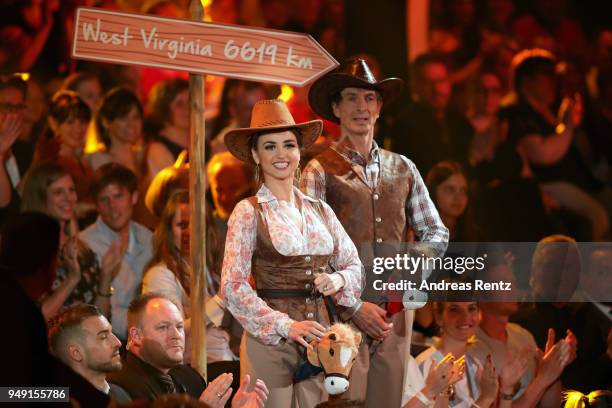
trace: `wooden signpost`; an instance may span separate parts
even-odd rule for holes
[[[190,247],[192,256],[191,302],[192,366],[206,378],[206,328],[205,323],[206,263],[205,236],[206,228],[204,179],[205,161],[204,83],[202,74],[210,74],[246,80],[303,86],[338,66],[337,61],[309,35],[276,30],[201,22],[203,15],[201,0],[192,0],[190,10],[191,20],[178,19],[84,7],[77,9],[73,39],[72,56],[77,59],[187,71],[190,75],[190,199],[191,221]]]
[[[76,12],[75,32],[72,53],[73,58],[185,71],[196,74],[210,74],[247,80],[303,86],[337,66],[335,59],[309,35],[275,30],[232,25],[227,25],[161,17],[91,8],[79,8]]]

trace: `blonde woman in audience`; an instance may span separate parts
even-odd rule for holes
[[[436,407],[447,406],[457,408],[468,408],[475,406],[482,408],[487,408],[494,405],[497,399],[499,387],[498,381],[491,355],[487,356],[484,362],[478,361],[467,352],[478,326],[478,303],[466,299],[465,301],[433,301],[434,317],[441,331],[441,335],[437,343],[419,355],[416,359],[421,372],[426,379],[429,375],[430,371],[450,356],[464,362],[465,374],[446,390],[437,396],[435,403]],[[524,366],[516,367],[518,378],[524,371]]]
[[[35,211],[44,213],[57,220],[60,225],[60,250],[55,280],[52,287],[52,291],[41,299],[42,313],[47,320],[55,316],[62,307],[78,303],[96,304],[105,315],[109,316],[111,289],[111,282],[114,270],[120,260],[115,258],[113,253],[106,254],[100,267],[92,250],[77,238],[78,228],[75,219],[75,210],[77,202],[77,195],[73,178],[66,169],[59,164],[49,162],[36,165],[29,170],[24,179],[21,211]]]

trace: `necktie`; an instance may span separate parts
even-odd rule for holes
[[[165,389],[166,393],[171,394],[177,393],[176,392],[176,387],[172,378],[169,374],[160,374],[159,378],[163,388]]]

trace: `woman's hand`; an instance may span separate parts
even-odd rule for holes
[[[480,408],[484,408],[490,405],[496,400],[499,387],[498,381],[491,355],[488,355],[484,368],[478,373],[479,384],[481,393],[478,400]]]
[[[426,379],[426,384],[423,393],[431,399],[446,390],[451,384],[451,378],[459,374],[455,372],[460,368],[455,366],[455,360],[451,353],[449,353],[438,363],[433,363]]]
[[[64,247],[62,252],[62,256],[65,266],[67,270],[67,279],[77,283],[81,280],[81,268],[78,259],[78,242],[76,237],[71,237],[66,243]]]
[[[294,322],[291,326],[289,332],[289,339],[290,339],[302,345],[311,351],[312,347],[308,342],[307,339],[313,339],[319,341],[324,335],[325,329],[322,325],[315,321],[306,320],[304,321]]]
[[[344,278],[338,273],[336,272],[331,274],[325,273],[320,274],[315,278],[314,283],[317,290],[325,296],[329,296],[334,294],[338,292],[345,284]]]

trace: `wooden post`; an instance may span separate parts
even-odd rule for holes
[[[206,289],[206,241],[205,174],[205,122],[204,118],[205,102],[205,92],[203,75],[197,74],[189,74],[190,127],[190,222],[191,226],[190,247],[192,269],[190,299],[191,303],[191,365],[207,380],[206,323],[205,311]],[[192,0],[190,7],[190,16],[192,20],[202,21],[204,12],[202,7],[201,0]]]

